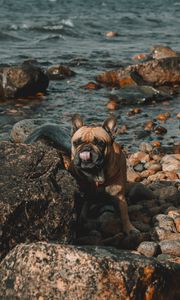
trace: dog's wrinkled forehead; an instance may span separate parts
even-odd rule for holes
[[[72,138],[72,141],[74,141],[78,139],[80,139],[84,142],[86,143],[90,143],[94,141],[95,139],[99,139],[104,141],[104,142],[108,143],[111,141],[111,137],[110,136],[103,127],[95,127],[83,126],[77,130],[74,134]]]

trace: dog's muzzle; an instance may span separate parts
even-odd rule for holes
[[[80,151],[76,153],[74,160],[74,162],[75,166],[80,168],[83,169],[92,169],[100,168],[103,164],[103,155],[101,152],[97,152],[91,147],[85,147],[80,150]]]

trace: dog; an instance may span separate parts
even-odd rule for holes
[[[132,224],[129,219],[127,203],[125,197],[125,192],[127,177],[126,159],[124,154],[120,145],[114,141],[114,136],[117,129],[117,119],[113,116],[108,117],[104,122],[102,126],[89,126],[85,125],[82,119],[79,115],[75,115],[72,119],[71,157],[71,165],[70,167],[71,171],[79,183],[86,187],[90,186],[95,189],[102,187],[104,187],[106,192],[115,198],[117,202],[122,222],[123,230],[127,235],[133,232],[139,232]],[[82,208],[83,213],[87,210]]]
[[[58,148],[64,150],[67,155],[65,158],[66,167],[76,179],[80,186],[84,186],[84,190],[86,190],[86,194],[92,190],[97,191],[103,188],[108,193],[116,199],[121,217],[124,232],[129,235],[133,231],[138,232],[138,230],[131,224],[128,213],[128,208],[125,196],[125,192],[127,177],[126,172],[127,174],[126,160],[125,156],[120,145],[113,140],[117,129],[117,119],[113,116],[108,117],[104,122],[102,126],[89,126],[85,125],[81,117],[77,114],[72,117],[72,135],[70,138],[70,133],[66,134],[61,126],[48,124],[43,126],[41,126],[34,131],[26,138],[25,143],[31,144],[38,140],[43,138],[55,143]],[[85,219],[87,208],[87,200],[86,203],[82,209],[80,216]]]

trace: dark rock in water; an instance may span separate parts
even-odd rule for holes
[[[14,299],[47,299],[51,300],[56,299],[132,299],[140,300],[145,299],[151,300],[155,299],[170,300],[180,299],[180,265],[169,263],[165,264],[157,261],[151,258],[147,258],[127,251],[121,251],[111,248],[88,246],[90,247],[79,247],[46,243],[39,242],[35,244],[21,244],[11,251],[1,263],[0,268],[0,297],[6,297]]]
[[[156,60],[152,60],[133,65],[130,65],[126,67],[118,69],[113,71],[105,72],[97,76],[96,79],[98,82],[103,83],[107,85],[119,87],[124,87],[124,82],[125,80],[129,86],[135,83],[139,85],[150,85],[156,87],[160,86],[167,85],[171,86],[176,84],[180,84],[180,56],[176,57],[170,57],[162,59]]]
[[[19,66],[3,67],[0,68],[0,97],[3,98],[15,98],[33,96],[40,92],[45,93],[49,83],[49,78],[41,68],[35,65],[25,63]]]
[[[75,181],[69,173],[64,169],[63,155],[60,151],[49,146],[38,143],[31,145],[20,144],[18,145],[3,141],[0,145],[0,167],[1,171],[0,176],[0,221],[1,225],[0,238],[0,252],[1,257],[5,256],[7,252],[19,243],[23,242],[44,241],[57,241],[63,243],[72,243],[74,238],[75,228],[74,224],[76,216],[74,210],[74,196],[76,189],[76,185]]]
[[[69,68],[68,66],[62,65],[56,65],[49,67],[47,71],[47,74],[50,80],[62,80],[66,78],[68,78],[74,76],[75,76],[76,73]]]

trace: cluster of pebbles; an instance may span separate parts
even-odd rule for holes
[[[84,224],[80,226],[78,244],[90,244],[114,246],[122,249],[130,249],[140,254],[150,257],[156,257],[160,260],[166,261],[169,260],[180,264],[180,154],[164,154],[162,150],[157,154],[154,147],[151,144],[143,142],[139,147],[139,151],[135,153],[127,155],[128,174],[127,197],[130,219],[135,227],[139,230],[139,234],[133,234],[126,236],[122,231],[122,225],[115,206],[111,200],[101,190],[92,200],[88,213],[88,217]]]

